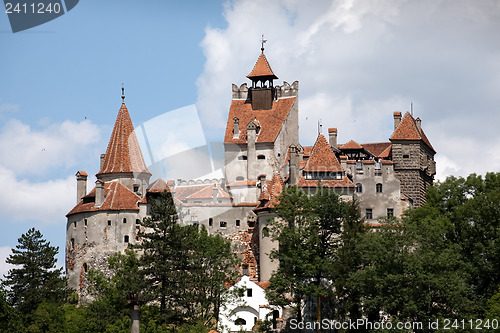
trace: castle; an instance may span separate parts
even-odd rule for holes
[[[298,101],[298,81],[274,86],[274,80],[279,79],[274,73],[262,49],[254,67],[247,77],[251,82],[251,88],[245,84],[232,86],[232,98],[224,138],[225,179],[165,181],[159,178],[153,181],[146,165],[122,94],[122,102],[106,152],[100,156],[100,168],[94,188],[87,194],[87,174],[83,171],[76,172],[77,186],[76,206],[67,214],[66,271],[69,286],[77,291],[82,300],[88,296],[86,274],[89,268],[107,271],[107,258],[114,253],[126,249],[130,243],[137,243],[138,222],[148,216],[150,198],[165,189],[172,193],[183,223],[193,223],[205,226],[210,233],[221,233],[231,239],[241,259],[239,270],[253,282],[265,286],[277,264],[269,259],[269,251],[277,246],[266,233],[267,220],[274,215],[272,210],[284,186],[297,185],[312,194],[317,188],[319,179],[324,187],[333,188],[343,199],[357,197],[366,223],[377,226],[377,217],[400,216],[405,209],[421,206],[425,201],[425,190],[432,182],[436,171],[434,159],[435,151],[421,126],[421,120],[409,113],[393,112],[394,132],[386,143],[358,143],[352,140],[344,144],[337,144],[337,128],[328,128],[328,137],[319,134],[313,146],[301,146],[299,142]]]

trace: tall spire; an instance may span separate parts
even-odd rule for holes
[[[147,168],[138,142],[130,116],[127,107],[122,102],[104,158],[102,162],[100,171],[96,175],[98,179],[104,179],[106,181],[113,179],[133,176],[134,178],[143,177],[148,177],[152,175]],[[122,94],[122,99],[125,97]],[[142,174],[143,176],[138,176]]]

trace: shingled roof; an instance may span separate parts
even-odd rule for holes
[[[284,187],[284,182],[279,173],[275,172],[271,180],[267,185],[265,190],[261,194],[259,198],[259,205],[253,210],[256,211],[266,209],[274,208],[279,202],[279,197]]]
[[[262,52],[259,57],[253,69],[250,74],[247,75],[247,79],[248,78],[252,79],[261,77],[263,78],[274,79],[278,79],[278,78],[273,72],[263,52]]]
[[[113,181],[104,183],[104,196],[105,198],[103,202],[100,206],[95,206],[96,189],[95,188],[80,201],[66,216],[84,212],[101,211],[106,211],[113,210],[111,211],[124,210],[139,210],[138,203],[141,199],[138,195],[133,192],[117,181]]]
[[[259,133],[255,141],[259,143],[266,142],[274,142],[282,127],[290,111],[296,100],[296,96],[287,98],[281,98],[273,102],[272,110],[253,110],[251,102],[244,100],[232,100],[229,112],[224,141],[224,143],[247,143],[247,133],[246,126],[253,120],[255,124],[255,119],[262,125]],[[239,122],[239,136],[234,137],[234,118],[238,118]]]
[[[339,172],[344,171],[341,166],[331,147],[324,136],[320,134],[317,139],[313,147],[304,169],[304,171],[309,172]]]
[[[435,151],[427,137],[422,129],[419,130],[417,126],[416,121],[410,113],[406,112],[403,118],[398,126],[390,138],[391,141],[396,140],[422,140],[431,150],[435,152]]]
[[[95,175],[100,179],[99,175],[119,173],[142,173],[151,174],[148,170],[145,163],[137,138],[135,134],[131,119],[126,105],[122,102],[112,133],[100,171]]]

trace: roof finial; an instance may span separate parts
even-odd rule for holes
[[[124,84],[122,81],[122,97],[121,95],[122,100],[122,104],[124,104],[125,95],[124,92]]]
[[[263,54],[264,50],[264,43],[268,41],[264,39],[264,35],[262,33],[261,46],[261,50]]]

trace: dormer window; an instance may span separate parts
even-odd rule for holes
[[[133,190],[136,194],[139,190],[139,185],[134,185],[133,188]]]

